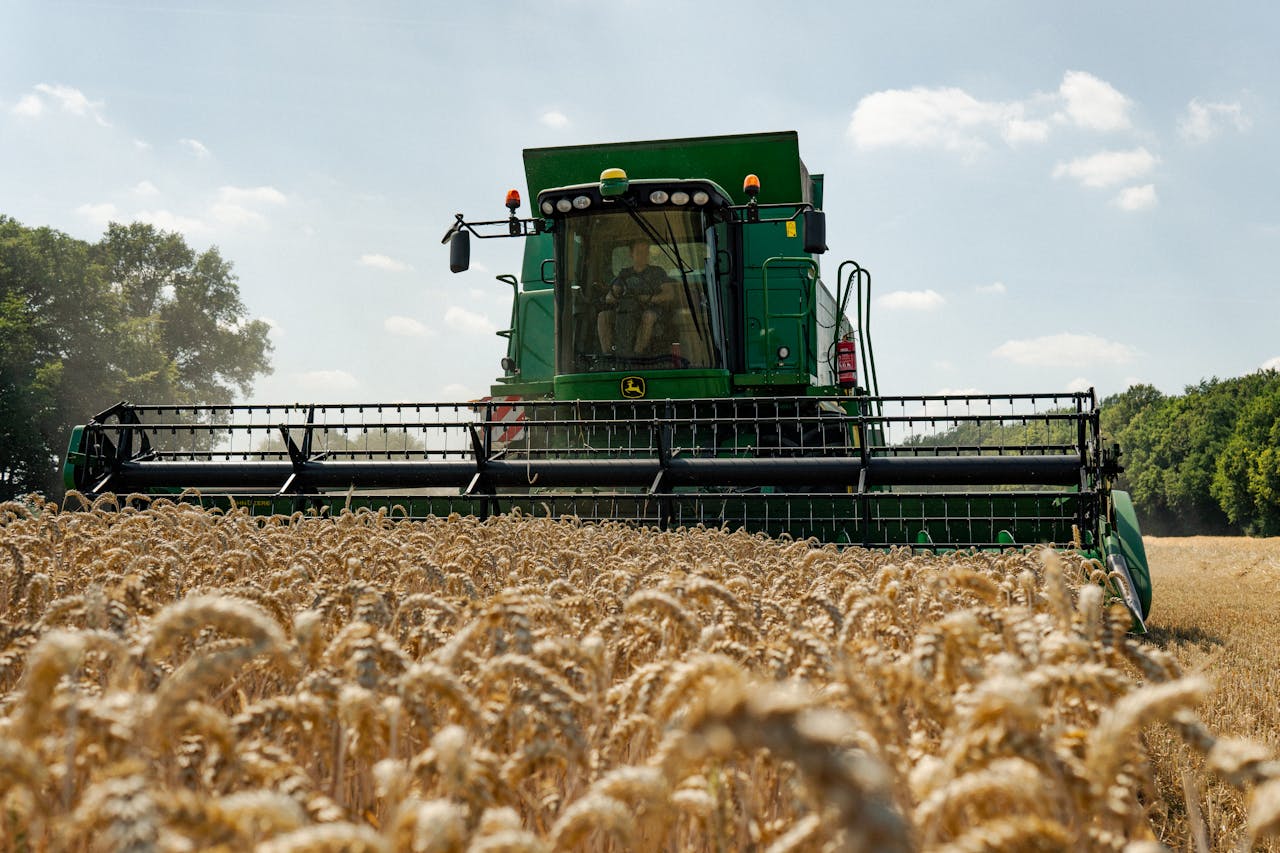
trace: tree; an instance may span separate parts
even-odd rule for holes
[[[255,378],[269,371],[268,325],[248,318],[232,268],[213,248],[198,254],[177,234],[163,232],[148,224],[110,225],[101,241],[93,245],[48,228],[26,228],[11,218],[0,216],[0,353],[0,499],[31,490],[58,491],[53,462],[63,451],[72,426],[122,400],[192,405],[231,402],[236,393],[248,393]]]
[[[131,397],[183,403],[230,403],[236,390],[247,394],[255,377],[269,371],[269,328],[264,321],[247,319],[231,264],[222,259],[215,248],[196,255],[178,234],[161,232],[147,224],[122,225],[113,223],[95,250],[106,271],[107,281],[119,304],[120,323],[125,333],[115,364]]]
[[[46,400],[36,382],[36,369],[29,356],[35,349],[35,336],[32,312],[20,294],[5,293],[0,304],[0,497],[9,498],[23,490],[23,484],[40,481],[49,477],[52,461],[36,426],[41,421]],[[5,276],[5,269],[0,265],[0,280]]]
[[[1104,398],[1100,405],[1100,424],[1103,435],[1114,440],[1138,414],[1153,405],[1158,405],[1166,399],[1164,394],[1150,384],[1134,384],[1124,391]]]
[[[66,373],[64,359],[72,339],[86,339],[88,331],[101,324],[103,301],[97,297],[98,278],[88,255],[88,245],[49,228],[27,229],[8,217],[0,218],[0,377],[0,499],[44,487],[53,479],[55,452],[49,438],[58,423],[59,390]],[[85,382],[99,381],[101,373],[86,369]]]
[[[1246,404],[1240,414],[1234,430],[1218,458],[1211,490],[1229,519],[1250,535],[1269,536],[1280,535],[1280,374],[1269,370],[1273,384]]]
[[[1217,461],[1234,430],[1241,410],[1275,380],[1266,374],[1258,373],[1226,380],[1210,379],[1188,387],[1185,394],[1155,402],[1142,409],[1119,434],[1134,502],[1143,512],[1144,526],[1154,533],[1182,535],[1195,533],[1218,534],[1239,532],[1213,493],[1212,486],[1217,469]]]

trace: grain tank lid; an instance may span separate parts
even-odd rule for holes
[[[810,200],[808,172],[799,156],[798,135],[795,131],[775,132],[526,149],[523,153],[530,197],[536,199],[542,191],[550,188],[595,182],[606,168],[623,168],[632,179],[653,178],[703,178],[727,188],[735,204],[744,204],[747,200],[741,189],[743,177],[749,173],[758,174],[761,182],[760,203],[798,203]]]

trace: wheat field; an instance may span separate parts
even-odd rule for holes
[[[1101,567],[1071,553],[934,554],[835,548],[704,529],[669,532],[528,517],[397,522],[380,513],[264,519],[161,501],[119,506],[105,499],[81,511],[0,503],[0,844],[4,850],[524,851],[559,850],[1082,850],[1151,851],[1210,843],[1222,850],[1267,843],[1280,824],[1280,768],[1273,759],[1275,721],[1240,717],[1274,694],[1212,689],[1214,635],[1162,588],[1154,640],[1134,639],[1123,606],[1105,600]]]
[[[1280,747],[1280,625],[1273,603],[1280,599],[1280,538],[1208,537],[1146,538],[1155,591],[1150,642],[1172,653],[1183,670],[1205,676],[1214,688],[1197,711],[1205,723],[1214,732],[1253,740],[1273,756]],[[1155,728],[1146,735],[1163,807],[1153,813],[1154,824],[1171,838],[1204,840],[1200,849],[1235,850],[1245,822],[1246,801],[1239,791],[1204,769],[1203,759],[1166,728]],[[1280,850],[1274,840],[1258,849]]]

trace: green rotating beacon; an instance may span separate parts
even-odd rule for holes
[[[1109,584],[1143,627],[1152,600],[1146,556],[1130,498],[1111,484],[1120,471],[1117,448],[1103,446],[1094,392],[888,396],[879,393],[870,329],[871,276],[854,260],[837,264],[833,288],[822,279],[821,259],[827,251],[822,176],[806,170],[794,131],[524,150],[531,217],[520,217],[520,193],[508,192],[506,218],[472,222],[459,213],[446,235],[453,273],[469,268],[472,239],[523,239],[522,274],[497,276],[514,294],[501,373],[484,399],[461,402],[250,405],[193,407],[118,404],[74,430],[65,468],[67,486],[92,494],[142,492],[279,514],[383,506],[397,516],[520,512],[676,528],[698,524],[875,548],[998,549],[1040,544],[1081,550],[1106,565]]]

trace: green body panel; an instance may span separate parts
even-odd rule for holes
[[[1135,591],[1143,609],[1143,619],[1149,617],[1152,599],[1152,592],[1149,565],[1136,514],[1129,493],[1119,490],[1112,490],[1110,494],[1114,513],[1113,528],[1120,552],[1124,557],[1135,586]]]
[[[76,488],[75,478],[77,467],[83,463],[84,456],[80,449],[83,443],[85,427],[81,425],[73,427],[63,466],[63,484],[65,489],[70,490]]]
[[[526,399],[533,399],[552,398],[554,394],[554,383],[552,379],[536,382],[527,382],[519,381],[519,377],[514,377],[510,380],[502,380],[490,387],[490,395],[497,397],[511,396]]]
[[[507,355],[517,363],[520,373],[498,379],[503,385],[545,382],[551,382],[554,376],[554,293],[549,288],[516,293],[514,312],[515,323],[508,338]]]
[[[834,384],[834,373],[828,354],[834,344],[835,299],[820,280],[817,259],[799,253],[803,244],[803,224],[799,222],[751,224],[743,233],[743,291],[745,295],[744,366],[747,374],[800,374],[822,384]],[[789,353],[785,358],[778,358],[779,348],[785,346]]]
[[[797,388],[804,388],[798,393],[806,393],[813,378],[806,373],[777,371],[769,373],[740,373],[733,376],[734,387],[738,389],[769,388],[771,393],[777,393],[780,389],[788,387]]]
[[[731,389],[730,374],[726,370],[708,369],[675,370],[626,371],[563,375],[556,377],[554,382],[555,398],[561,400],[606,400],[623,398],[622,383],[630,377],[642,377],[645,383],[644,399],[682,399],[728,397]]]
[[[525,238],[521,280],[526,290],[533,291],[550,290],[553,286],[550,281],[543,281],[543,261],[554,259],[553,242],[553,235],[549,233],[539,233]],[[548,262],[545,272],[549,279],[553,273],[554,266]]]

